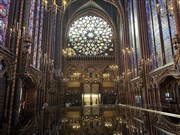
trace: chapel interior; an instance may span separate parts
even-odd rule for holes
[[[180,0],[0,0],[0,135],[180,135]]]

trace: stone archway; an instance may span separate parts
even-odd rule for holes
[[[30,77],[28,77],[23,80],[23,84],[20,94],[20,123],[24,125],[26,125],[32,118],[35,110],[36,104],[36,96],[37,94],[34,82],[33,81]]]
[[[172,113],[178,114],[180,113],[180,109],[179,104],[180,106],[179,91],[180,86],[179,83],[180,83],[179,79],[169,75],[169,76],[164,77],[163,81],[159,84],[160,95],[160,99],[162,111]],[[170,120],[174,123],[179,123],[180,121],[180,119],[169,117],[167,118]]]
[[[9,105],[9,99],[11,86],[12,76],[11,71],[12,73],[12,68],[9,61],[6,57],[0,56],[0,129],[2,128],[3,124],[3,123],[7,122],[8,117]]]

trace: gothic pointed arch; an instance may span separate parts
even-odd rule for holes
[[[91,67],[87,67],[82,74],[83,81],[89,80],[90,78],[94,80],[91,81],[100,81],[100,72],[99,74],[98,69],[97,71],[94,67],[90,66]]]
[[[180,108],[178,104],[180,103],[179,97],[180,95],[180,89],[179,78],[178,80],[175,76],[171,75],[168,75],[162,79],[160,85],[159,83],[160,97],[160,101],[162,105],[162,109],[164,112],[175,113],[175,114],[179,112]],[[168,120],[174,123],[179,123],[180,121],[180,119],[171,117],[166,117]]]

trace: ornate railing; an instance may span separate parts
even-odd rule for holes
[[[113,56],[74,56],[72,57],[67,57],[67,60],[70,61],[114,61],[115,57]]]

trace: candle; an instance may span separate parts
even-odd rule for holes
[[[17,22],[16,27],[18,30],[19,26],[19,23]]]
[[[23,27],[23,36],[26,32],[26,27]]]
[[[44,2],[46,12],[47,10],[47,5],[48,1],[46,0]]]
[[[12,32],[12,28],[10,28],[10,35]]]

